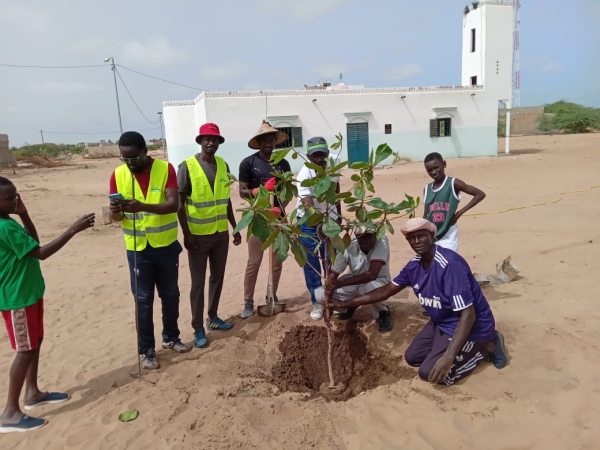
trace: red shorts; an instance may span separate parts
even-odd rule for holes
[[[44,332],[43,320],[44,310],[43,299],[41,299],[35,304],[22,309],[7,311],[2,311],[3,316],[11,343],[12,348],[18,352],[24,352],[37,349],[39,346],[39,341],[43,338]]]

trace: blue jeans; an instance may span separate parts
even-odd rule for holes
[[[153,354],[155,350],[155,344],[153,314],[154,293],[156,288],[162,303],[162,316],[163,326],[162,337],[165,342],[175,342],[179,340],[180,331],[178,327],[179,307],[180,294],[178,284],[179,255],[182,251],[182,245],[176,241],[167,247],[159,248],[154,248],[149,245],[142,251],[137,252],[137,277],[139,338],[138,345],[140,354]],[[135,298],[134,251],[127,251],[127,255],[130,271],[131,288]]]
[[[325,270],[325,267],[315,252],[316,248],[320,241],[316,232],[316,227],[310,227],[303,223],[300,227],[302,232],[311,237],[300,237],[300,241],[307,250],[307,262],[304,267],[304,275],[307,288],[311,295],[311,300],[312,304],[317,304],[314,292],[318,288],[322,286],[321,272]],[[319,254],[321,258],[325,258],[325,246],[323,242],[319,250]]]

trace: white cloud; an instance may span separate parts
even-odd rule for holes
[[[76,82],[77,81],[69,82],[65,82],[49,80],[38,82],[33,82],[30,84],[30,88],[35,91],[47,94],[57,94],[64,95],[82,93],[97,92],[103,89],[102,85],[94,83]]]
[[[208,82],[229,79],[233,78],[243,73],[247,70],[246,66],[238,63],[234,62],[222,65],[209,66],[201,69],[200,73],[200,77],[203,82]]]
[[[416,64],[410,63],[404,65],[389,69],[386,74],[389,79],[397,80],[401,80],[413,77],[420,74],[424,71],[423,67]]]
[[[190,59],[188,53],[181,49],[174,47],[166,38],[158,36],[154,36],[143,39],[133,40],[124,42],[115,38],[109,38],[96,36],[84,39],[75,46],[76,50],[86,54],[95,53],[99,54],[102,58],[107,57],[114,56],[117,63],[130,64],[138,66],[159,67],[174,65],[186,62]]]
[[[299,19],[304,20],[312,18],[332,11],[346,4],[353,0],[258,0],[260,7],[266,11],[271,11],[286,10],[290,12]]]
[[[532,57],[524,59],[523,64],[524,68],[530,68],[536,70],[541,73],[553,73],[562,70],[562,66],[559,62],[552,58],[547,56],[545,57]]]
[[[322,78],[331,79],[332,81],[340,79],[339,78],[340,73],[343,74],[349,70],[348,66],[338,63],[324,63],[313,67],[312,72]]]
[[[0,25],[22,29],[24,28],[33,32],[45,32],[50,30],[50,17],[48,13],[44,11],[39,7],[31,8],[23,4],[25,2],[14,0],[3,0],[0,3]]]

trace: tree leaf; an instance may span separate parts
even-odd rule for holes
[[[296,160],[298,157],[298,153],[294,152],[291,157],[292,157],[292,159]]]
[[[314,178],[309,178],[302,181],[301,184],[302,187],[311,187],[315,185],[319,182],[319,178],[317,177],[312,177]]]
[[[362,222],[366,222],[368,217],[366,208],[363,206],[362,206],[357,210],[356,215],[358,221]]]
[[[368,166],[369,166],[369,164],[365,162],[364,162],[359,161],[355,162],[351,165],[350,166],[351,169],[362,169]]]
[[[344,198],[344,200],[343,200],[345,204],[349,204],[353,203],[357,201],[357,199],[353,197],[348,197],[350,198]]]
[[[347,161],[345,161],[335,166],[330,171],[334,173],[340,170],[350,163]]]
[[[131,410],[122,413],[118,416],[118,420],[121,422],[129,422],[134,420],[138,417],[139,413],[137,410]]]
[[[328,175],[324,177],[319,179],[316,185],[314,190],[317,197],[322,195],[329,190],[330,187],[332,183],[331,179],[332,178]]]
[[[364,182],[360,181],[362,182],[357,183],[357,184],[354,189],[354,195],[356,198],[361,200],[364,199],[365,195],[365,187]]]
[[[233,234],[237,233],[245,228],[250,225],[254,217],[254,211],[251,210],[243,215],[241,219],[237,224],[233,232]]]
[[[386,228],[384,223],[382,221],[378,226],[376,232],[376,239],[378,240],[385,236]]]
[[[331,238],[337,237],[342,230],[342,229],[340,225],[330,217],[326,217],[323,223],[323,233],[327,236]]]
[[[392,155],[393,151],[392,150],[388,145],[389,144],[385,143],[380,145],[379,145],[376,150],[375,155],[374,166],[376,166]]]
[[[261,249],[263,252],[267,250],[271,245],[275,241],[279,234],[277,231],[273,231],[269,236],[266,241],[262,244]]]
[[[252,224],[252,230],[253,234],[259,238],[262,242],[266,241],[270,234],[270,230],[266,220],[264,216],[257,214]]]
[[[328,204],[333,208],[334,206],[338,201],[336,193],[336,183],[331,183],[330,187],[325,194],[325,198]]]
[[[271,161],[274,166],[276,165],[284,159],[291,150],[291,148],[286,148],[288,149],[274,150],[272,154],[270,159]]]
[[[314,227],[321,223],[323,221],[324,215],[320,213],[316,212],[316,213],[311,214],[308,218],[307,222],[306,222],[309,227]],[[305,213],[306,217],[307,213]]]
[[[374,210],[376,211],[371,211],[367,213],[367,219],[369,220],[373,220],[377,219],[382,216],[383,212],[384,211]]]
[[[350,246],[352,239],[349,233],[347,232],[346,232],[343,237],[343,239],[344,247],[347,248]]]
[[[394,233],[394,229],[390,221],[388,220],[385,221],[386,227],[388,232],[393,235]]]
[[[367,202],[368,205],[373,207],[379,209],[385,210],[389,208],[389,205],[381,199],[379,198],[373,198]]]
[[[336,237],[331,238],[331,242],[333,246],[338,252],[342,253],[344,252],[346,248],[343,239],[338,235],[334,236]]]
[[[351,176],[351,180],[355,182],[359,182],[361,179],[360,175],[356,174],[352,174]]]
[[[320,166],[310,162],[305,162],[305,164],[307,167],[312,169],[316,171],[317,174],[322,175],[324,172],[323,168]]]
[[[277,257],[280,262],[282,262],[286,260],[288,256],[289,242],[289,237],[286,235],[282,233],[278,234],[278,239],[280,244],[277,253]]]
[[[300,267],[304,267],[307,261],[307,254],[306,249],[303,245],[299,244],[296,242],[292,241],[291,244],[291,249],[296,261]]]
[[[336,194],[336,197],[339,199],[343,199],[351,197],[352,194],[349,192],[341,192],[338,194]]]

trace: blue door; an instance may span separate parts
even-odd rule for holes
[[[347,143],[349,164],[356,162],[368,162],[369,158],[369,149],[368,122],[363,122],[359,123],[347,123]]]

